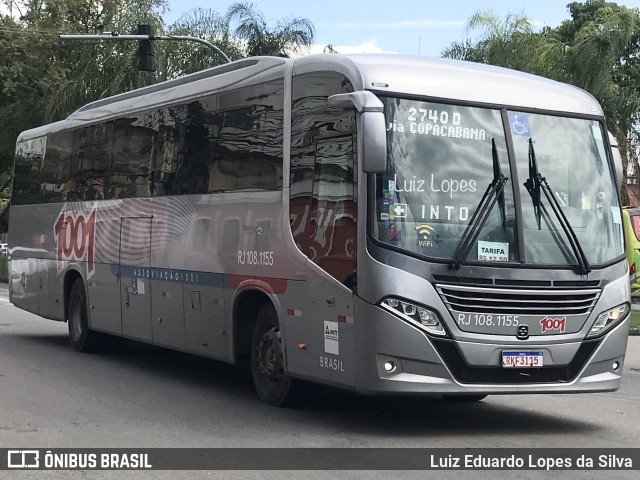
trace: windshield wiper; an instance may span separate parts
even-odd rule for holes
[[[492,147],[493,169],[494,176],[487,188],[465,230],[460,241],[457,246],[450,264],[450,267],[455,270],[460,268],[467,256],[470,250],[483,228],[496,202],[500,203],[499,204],[501,218],[503,229],[506,223],[504,197],[504,188],[508,178],[503,175],[500,165],[495,139],[492,139]]]
[[[534,149],[532,139],[529,139],[529,177],[524,184],[532,199],[535,214],[538,228],[538,230],[541,230],[541,199],[540,195],[541,185],[540,178],[542,178],[538,171],[538,167]]]
[[[542,176],[539,171],[532,139],[529,139],[529,177],[524,184],[532,199],[538,227],[541,231],[541,210],[544,209],[541,200],[540,191],[543,192],[561,226],[565,232],[577,261],[580,273],[586,275],[591,271],[590,265],[577,236],[564,213],[558,201],[548,183],[545,177]]]
[[[502,173],[497,150],[495,139],[492,139],[492,156],[493,162],[494,182],[497,179],[504,178],[504,182],[500,190],[496,192],[496,195],[498,203],[501,221],[503,229],[506,227],[505,201],[504,192],[504,185],[509,178],[504,177]]]

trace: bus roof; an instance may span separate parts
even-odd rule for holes
[[[534,109],[588,115],[603,115],[602,108],[592,95],[577,87],[519,71],[489,65],[443,58],[433,58],[418,56],[382,55],[363,54],[346,56],[355,63],[362,74],[365,89],[371,89],[380,92],[388,91],[392,93],[425,96],[438,99],[488,104],[508,107]],[[300,61],[313,61],[313,56],[303,57]]]
[[[48,133],[122,115],[123,113],[186,100],[205,94],[225,90],[234,85],[257,83],[283,75],[287,64],[293,68],[294,74],[331,70],[342,72],[350,78],[356,90],[369,89],[392,95],[416,95],[456,102],[469,102],[515,108],[536,109],[584,115],[603,115],[600,105],[590,94],[576,87],[526,73],[488,65],[448,59],[385,54],[340,55],[336,54],[317,54],[289,59],[274,57],[250,57],[182,77],[92,102],[80,108],[64,120],[23,132],[18,140],[38,137]]]

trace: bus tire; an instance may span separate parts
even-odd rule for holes
[[[445,395],[444,398],[447,401],[454,403],[472,403],[480,401],[487,397],[487,395],[478,394],[476,395]]]
[[[261,308],[257,315],[252,334],[251,347],[251,367],[253,382],[259,398],[267,404],[275,406],[289,406],[294,403],[293,394],[294,381],[285,371],[282,341],[276,312],[270,303]]]
[[[103,345],[99,333],[89,329],[87,310],[87,305],[85,289],[82,279],[77,279],[73,284],[70,291],[68,301],[68,328],[71,348],[76,351],[88,353],[101,351]]]

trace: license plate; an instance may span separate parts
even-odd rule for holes
[[[503,368],[520,368],[543,367],[543,353],[534,351],[502,351],[502,364]]]

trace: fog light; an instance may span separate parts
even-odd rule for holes
[[[617,361],[613,363],[612,368],[615,372],[616,371],[620,368],[620,362]]]
[[[384,363],[384,368],[386,372],[391,373],[395,371],[396,369],[396,364],[395,366],[394,362],[388,361]]]

